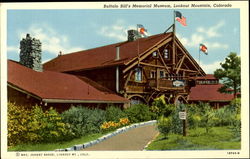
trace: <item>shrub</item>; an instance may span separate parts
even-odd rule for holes
[[[163,95],[155,99],[153,103],[152,102],[152,107],[150,109],[156,116],[155,118],[158,118],[162,116],[162,115],[166,117],[167,117],[174,111],[175,107],[175,105],[171,104],[166,104],[165,100],[165,96]]]
[[[38,106],[34,106],[29,110],[21,106],[17,106],[13,103],[8,103],[8,145],[10,146],[22,143],[27,143],[48,142],[61,141],[66,139],[68,138],[66,137],[71,135],[71,133],[68,129],[68,125],[63,123],[61,118],[59,114],[52,108],[49,109],[49,111],[43,112],[43,110]]]
[[[126,113],[128,118],[131,123],[135,123],[140,122],[147,121],[151,120],[152,112],[150,111],[148,106],[144,104],[136,104],[132,106],[125,110],[125,114]]]
[[[159,132],[163,134],[166,139],[167,137],[167,135],[171,132],[172,124],[173,120],[171,116],[167,117],[162,116],[158,119],[157,123],[157,127],[159,131]]]
[[[181,104],[177,106],[171,105],[171,109],[168,109],[172,111],[173,112],[169,115],[173,118],[172,119],[171,131],[172,133],[176,133],[178,134],[182,133],[183,126],[183,122],[182,121],[179,117],[179,112],[183,111],[185,109],[185,105],[183,104]]]
[[[64,140],[72,138],[73,135],[69,128],[70,127],[69,124],[65,124],[62,120],[61,116],[60,115],[56,110],[51,107],[50,108],[49,110],[42,114],[42,111],[40,107],[37,107],[43,116],[42,116],[37,120],[41,127],[40,129],[36,131],[36,133],[41,135],[43,139],[42,141],[45,142],[49,142],[54,141],[52,142],[60,141],[64,141]],[[35,111],[34,115],[38,114]]]
[[[188,127],[192,129],[193,127],[193,129],[198,127],[199,126],[201,121],[200,108],[199,109],[198,105],[194,104],[186,104],[187,113]]]
[[[75,107],[73,106],[68,110],[62,113],[61,115],[64,123],[68,123],[70,125],[70,129],[73,133],[75,137],[79,137],[85,135],[89,133],[96,133],[100,132],[100,126],[105,120],[105,111],[104,111],[100,109],[91,109],[84,107],[79,106]]]
[[[201,118],[199,126],[200,125],[201,127],[205,127],[206,129],[206,133],[208,133],[211,128],[215,125],[215,119],[214,121],[215,117],[214,119],[215,114],[215,110],[207,103],[201,103],[197,106],[201,109],[198,110],[201,111],[197,114],[199,114]]]
[[[31,112],[23,108],[25,107],[18,106],[14,103],[9,103],[8,101],[8,120],[7,118],[8,126],[8,136],[7,134],[8,140],[8,145],[10,146],[18,144],[24,141],[24,142],[26,141],[25,137],[27,133],[28,130],[26,126],[28,125],[28,123],[31,119],[29,114]]]
[[[125,112],[124,112],[119,108],[114,106],[110,106],[106,109],[106,113],[105,115],[106,121],[113,121],[117,122],[121,119],[119,118],[125,118],[126,116]]]

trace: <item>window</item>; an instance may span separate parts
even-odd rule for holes
[[[153,52],[152,56],[155,57],[157,57],[157,52]]]
[[[164,49],[164,58],[167,59],[169,58],[169,54],[168,49]]]
[[[138,68],[135,69],[135,81],[142,81],[142,69],[138,67]]]
[[[150,74],[150,78],[156,78],[156,71],[151,71]]]
[[[160,71],[160,78],[164,78],[165,76],[165,72],[164,71]]]

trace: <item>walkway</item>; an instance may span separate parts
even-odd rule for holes
[[[119,134],[104,141],[98,144],[92,146],[85,149],[82,150],[84,151],[116,151],[131,150],[138,151],[143,150],[144,147],[156,136],[158,132],[156,129],[156,125],[145,125],[147,126],[143,126],[135,128],[123,133]]]

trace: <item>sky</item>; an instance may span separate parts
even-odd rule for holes
[[[19,61],[20,41],[28,33],[33,37],[42,41],[42,61],[46,62],[56,57],[60,51],[64,54],[98,47],[127,40],[127,30],[132,29],[136,29],[136,24],[141,24],[147,29],[149,36],[162,33],[174,22],[173,15],[173,9],[59,9],[55,10],[7,10],[7,58],[12,60]],[[176,21],[176,34],[178,38],[194,59],[199,63],[199,44],[201,43],[206,45],[208,49],[208,56],[200,52],[200,65],[206,73],[212,73],[218,68],[220,68],[220,63],[223,62],[230,52],[235,52],[240,55],[240,9],[179,9],[183,16],[186,17],[187,24],[186,28]]]

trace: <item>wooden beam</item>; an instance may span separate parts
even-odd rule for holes
[[[151,47],[149,48],[145,51],[138,56],[141,56],[146,53],[152,49],[156,46],[158,45],[167,39],[172,35],[170,33],[169,35],[165,37],[165,38],[161,40]],[[134,58],[126,63],[124,64],[126,65],[130,64],[132,62],[137,59],[139,58],[137,57]]]
[[[158,50],[160,49],[157,50],[161,60],[166,69],[169,74],[170,72],[162,56],[161,55],[160,51]]]
[[[144,65],[152,67],[161,68],[165,68],[165,66],[158,65],[152,64],[141,62],[139,63],[142,65]]]
[[[180,61],[179,65],[176,66],[178,66],[177,69],[176,74],[178,74],[181,66],[182,66],[182,64],[186,56],[185,54]]]
[[[179,70],[189,72],[197,73],[199,71],[196,71],[188,69],[184,69],[180,68]],[[176,67],[176,69],[177,69],[177,68]]]
[[[129,81],[133,72],[133,70],[131,70],[126,80],[124,86],[124,90],[126,88]]]
[[[172,60],[173,68],[174,68],[176,63],[174,62],[176,62],[175,57],[176,57],[175,44],[175,36],[173,33],[173,42],[172,47],[173,45],[172,52]]]
[[[192,63],[198,71],[200,74],[205,75],[205,73],[199,65],[192,57],[188,52],[183,46],[179,40],[177,38],[175,42],[177,45],[177,46],[181,51],[186,53],[187,57]]]
[[[143,75],[143,73],[146,79],[147,82],[148,80],[148,78],[144,69],[142,69],[142,73],[143,71],[142,77]]]
[[[144,60],[144,59],[155,51],[159,49],[157,48],[159,48],[172,40],[171,36],[169,39],[167,39],[157,46],[156,46],[150,50],[145,54],[141,56],[140,61]],[[123,73],[125,73],[132,68],[137,64],[138,64],[138,61],[136,61],[133,63],[125,69],[124,68]]]
[[[193,59],[191,59],[188,55],[187,57],[196,69],[200,72],[200,70],[195,64]],[[181,46],[176,42],[174,43],[176,43],[178,48],[183,52],[187,54],[187,52],[183,50]]]

